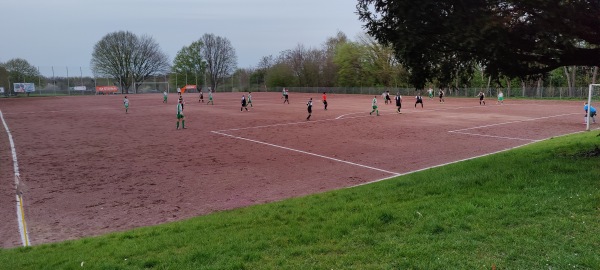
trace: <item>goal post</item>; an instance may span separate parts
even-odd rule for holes
[[[136,93],[162,93],[166,91],[168,93],[170,92],[169,83],[167,82],[135,82],[134,85],[135,89],[134,89]]]
[[[600,96],[599,94],[598,96],[598,90],[594,91],[594,89],[600,89],[600,84],[590,84],[589,87],[589,91],[588,95],[587,104],[588,108],[586,114],[586,131],[590,131],[590,127],[591,113],[590,113],[592,106],[592,102],[594,98]]]

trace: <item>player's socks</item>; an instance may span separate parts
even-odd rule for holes
[[[179,122],[178,120],[176,127],[177,125],[177,129],[179,129]]]
[[[185,129],[185,120],[182,120],[182,129]]]

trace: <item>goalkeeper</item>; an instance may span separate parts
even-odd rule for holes
[[[590,118],[593,120],[593,123],[596,123],[595,117],[597,113],[596,109],[594,107],[590,106],[589,107],[587,102],[585,102],[584,105],[584,110],[586,114],[585,115],[584,120],[584,124],[587,124],[588,116],[588,107],[589,109]]]

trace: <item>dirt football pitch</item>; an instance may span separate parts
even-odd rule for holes
[[[185,129],[176,130],[176,95],[171,93],[167,104],[162,103],[162,94],[128,95],[130,106],[127,115],[123,105],[123,95],[11,98],[0,99],[0,110],[10,133],[3,128],[0,134],[0,245],[5,248],[22,245],[16,199],[16,181],[23,200],[23,211],[29,239],[33,245],[97,235],[179,220],[209,213],[364,184],[411,172],[509,149],[556,136],[583,131],[583,101],[505,100],[504,105],[498,105],[494,99],[486,99],[487,105],[479,105],[478,98],[446,98],[445,104],[425,97],[424,108],[414,106],[414,96],[403,96],[402,114],[397,114],[395,104],[388,105],[378,96],[380,116],[370,115],[372,95],[328,94],[329,109],[324,111],[320,94],[290,93],[290,104],[284,104],[280,93],[253,92],[253,105],[248,112],[239,110],[242,93],[215,93],[213,106],[198,102],[198,94],[184,93]],[[15,180],[15,169],[9,135],[13,137],[20,179]],[[314,102],[312,118],[307,122],[307,101],[311,96]]]

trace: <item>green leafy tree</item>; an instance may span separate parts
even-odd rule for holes
[[[271,67],[266,77],[266,84],[270,87],[285,87],[294,86],[298,85],[297,78],[294,73],[291,67],[287,64],[283,62],[279,62]]]
[[[349,87],[367,85],[371,85],[373,81],[371,76],[367,76],[366,68],[364,64],[366,61],[365,57],[366,53],[366,49],[365,46],[352,42],[348,42],[339,46],[339,47],[334,58],[334,63],[338,66],[337,85],[342,86]]]
[[[130,88],[134,82],[139,83],[143,82],[148,78],[155,75],[164,74],[169,68],[169,63],[168,58],[153,38],[144,35],[140,37],[128,31],[120,31],[105,35],[100,41],[95,44],[92,55],[91,66],[93,73],[97,75],[110,77],[120,84],[121,90],[128,94]]]
[[[19,58],[15,58],[8,61],[2,65],[6,69],[8,73],[9,78],[12,83],[25,82],[37,82],[38,78],[39,78],[40,74],[37,68],[31,65],[27,60]]]
[[[203,42],[199,40],[193,42],[188,46],[184,46],[177,54],[175,58],[171,69],[172,75],[170,76],[170,80],[173,85],[182,86],[188,84],[204,85],[205,83],[204,79],[207,65],[202,56]]]
[[[592,66],[600,64],[600,30],[599,1],[591,0],[567,1],[518,0],[502,1],[483,0],[479,1],[433,0],[413,1],[359,0],[357,6],[359,17],[364,23],[368,32],[383,44],[390,44],[399,60],[410,72],[411,83],[418,87],[423,87],[425,83],[443,72],[454,73],[457,68],[452,69],[452,62],[468,63],[472,61],[486,68],[486,73],[497,79],[502,73],[509,77],[525,77],[530,75],[543,74],[563,66]]]
[[[9,78],[9,74],[7,70],[1,64],[0,67],[0,87],[3,87],[5,90],[5,94],[7,94],[10,88]]]

